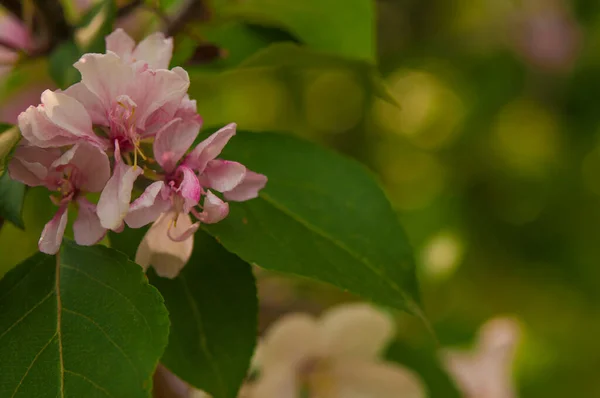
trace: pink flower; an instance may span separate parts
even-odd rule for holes
[[[189,155],[184,155],[198,134],[200,125],[196,120],[179,118],[174,120],[158,132],[154,144],[154,157],[165,172],[164,179],[151,184],[138,199],[132,203],[125,220],[130,227],[137,228],[161,218],[160,227],[153,226],[144,239],[138,252],[140,256],[165,274],[177,275],[182,261],[184,265],[192,251],[180,251],[183,257],[170,268],[173,272],[163,271],[169,268],[162,255],[152,259],[152,252],[157,253],[165,250],[165,246],[170,244],[175,247],[182,242],[186,245],[193,245],[193,234],[199,227],[200,223],[216,223],[226,217],[230,206],[207,188],[222,192],[227,199],[230,192],[231,200],[246,200],[257,196],[259,190],[263,188],[267,180],[265,176],[249,171],[240,163],[216,159],[228,141],[235,133],[235,124],[231,124],[218,131],[199,144]],[[188,220],[186,229],[182,229],[178,221],[183,217]],[[198,221],[192,224],[187,213],[192,213]],[[196,210],[203,195],[204,199],[200,211]],[[159,229],[163,234],[155,233]]]
[[[92,121],[83,105],[75,99],[63,93],[45,90],[41,96],[42,103],[36,107],[32,105],[18,116],[18,124],[23,136],[31,145],[43,148],[67,146],[82,142],[88,142],[101,148],[107,147],[106,141],[97,136],[93,130]]]
[[[450,374],[456,381],[458,385],[467,398],[515,398],[516,394],[512,378],[512,367],[520,335],[520,325],[515,319],[507,318],[494,318],[483,325],[480,330],[477,345],[471,352],[455,350],[447,350],[442,358]]]
[[[25,25],[10,14],[5,14],[0,16],[0,41],[12,47],[13,48],[8,48],[0,44],[0,76],[8,72],[12,69],[12,65],[17,62],[19,55],[14,49],[18,49],[27,52],[31,50],[33,43],[30,34]]]
[[[135,42],[123,29],[119,28],[106,37],[106,50],[113,52],[126,62],[133,63],[141,61],[147,64],[149,68],[156,69],[167,69],[171,60],[173,49],[173,38],[166,38],[162,33],[158,32],[150,35],[143,40],[136,46]]]
[[[44,186],[53,191],[57,191],[59,196],[51,196],[52,201],[59,206],[57,213],[45,226],[38,244],[40,251],[49,254],[55,254],[59,249],[64,233],[67,221],[67,210],[70,203],[74,201],[79,209],[78,216],[73,226],[76,243],[83,245],[93,245],[102,239],[106,231],[101,225],[94,205],[83,196],[87,192],[100,192],[103,188],[110,175],[110,167],[107,155],[101,150],[95,146],[81,141],[63,154],[58,148],[44,149],[27,144],[18,146],[9,165],[9,172],[12,178],[31,186]]]

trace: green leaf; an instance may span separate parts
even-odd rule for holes
[[[148,284],[140,267],[128,260],[123,254],[101,246],[82,247],[66,240],[58,257],[39,253],[17,266],[0,281],[0,387],[0,397],[77,397],[149,397],[152,386],[152,374],[167,342],[168,328],[168,316],[162,298],[156,289]]]
[[[160,362],[183,380],[198,388],[208,392],[215,398],[234,398],[247,373],[256,340],[257,326],[257,300],[255,283],[250,266],[235,255],[228,252],[211,237],[204,232],[198,231],[195,236],[194,249],[191,259],[176,279],[159,278],[152,269],[148,272],[150,281],[163,295],[171,320],[169,343]],[[126,229],[122,234],[109,234],[113,247],[126,250],[132,258],[144,233],[144,229]]]
[[[203,227],[229,250],[248,262],[270,269],[300,275],[329,283],[382,304],[410,311],[422,317],[418,305],[418,290],[411,247],[395,213],[382,190],[372,177],[359,163],[288,135],[239,133],[227,146],[221,157],[238,161],[252,169],[268,176],[269,182],[258,198],[242,203],[231,203],[229,217],[216,224]]]
[[[399,363],[408,367],[418,374],[421,379],[425,384],[431,398],[459,398],[462,396],[449,375],[443,368],[435,348],[427,347],[416,347],[401,341],[394,341],[387,350],[387,359]]]
[[[5,173],[0,176],[0,220],[4,219],[9,221],[19,228],[24,230],[24,225],[22,215],[23,205],[26,187],[21,183],[11,179],[8,173]]]
[[[361,98],[371,99],[375,96],[398,107],[397,103],[389,92],[375,67],[365,62],[345,59],[341,57],[329,55],[290,43],[276,43],[250,56],[236,68],[219,73],[210,73],[204,68],[190,68],[190,96],[198,101],[198,109],[203,116],[205,127],[218,127],[235,120],[241,128],[254,130],[277,131],[293,131],[305,128],[307,103],[311,104],[318,100],[322,108],[334,110],[339,106],[339,97],[327,95],[333,90],[334,94],[341,88],[330,89],[316,99],[308,95],[312,87],[330,76],[342,76],[343,80],[348,82],[342,89],[351,85],[359,98],[357,112],[363,113],[366,106]]]
[[[224,18],[236,18],[248,22],[280,27],[288,30],[311,48],[342,56],[364,60],[374,63],[376,56],[375,33],[375,6],[373,0],[314,0],[292,1],[254,0],[235,1],[229,0],[219,0],[216,7],[218,15]]]
[[[80,76],[79,72],[72,65],[79,59],[82,54],[82,52],[73,40],[69,40],[64,42],[53,51],[49,58],[49,73],[52,78],[59,88],[64,89],[68,87],[79,80]]]
[[[235,398],[240,387],[246,376],[256,341],[258,308],[255,282],[250,265],[228,252],[206,233],[199,231],[195,237],[195,247],[192,257],[177,278],[173,280],[158,277],[153,271],[149,271],[150,282],[158,288],[164,296],[172,325],[168,346],[161,360],[166,367],[187,382],[198,388],[208,392],[215,398]]]

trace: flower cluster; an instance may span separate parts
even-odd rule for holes
[[[44,91],[39,106],[31,106],[19,115],[18,124],[23,137],[9,165],[11,177],[30,186],[44,186],[57,193],[50,198],[59,207],[56,215],[46,224],[39,242],[41,252],[55,254],[59,249],[65,230],[69,205],[73,204],[79,211],[72,228],[77,244],[90,245],[99,242],[108,230],[119,232],[127,225],[136,228],[155,222],[138,250],[138,260],[142,266],[152,265],[164,276],[175,276],[191,254],[192,236],[201,223],[215,223],[227,216],[230,207],[212,191],[221,192],[227,201],[243,201],[256,197],[267,181],[266,177],[248,170],[242,164],[217,158],[228,141],[235,133],[235,124],[231,124],[211,135],[188,152],[198,136],[202,121],[196,110],[196,103],[188,97],[189,78],[187,72],[179,67],[168,69],[173,49],[173,40],[155,32],[137,45],[124,31],[118,29],[106,38],[107,54],[86,54],[74,65],[81,73],[81,81],[62,91]],[[140,197],[131,202],[134,183],[146,188]],[[100,192],[97,204],[90,202],[85,194]],[[174,257],[163,253],[178,253]]]

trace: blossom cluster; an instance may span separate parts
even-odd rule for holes
[[[74,238],[79,245],[91,245],[100,241],[109,229],[118,233],[125,227],[138,228],[154,222],[138,251],[137,259],[141,266],[153,265],[159,274],[174,277],[190,256],[194,233],[201,223],[215,223],[226,217],[229,211],[228,203],[213,192],[220,192],[226,201],[243,201],[256,197],[267,181],[267,177],[249,170],[242,164],[217,158],[236,130],[235,124],[227,125],[190,149],[198,136],[202,121],[196,110],[196,104],[187,94],[190,82],[187,72],[179,67],[168,69],[173,49],[173,41],[159,33],[152,34],[137,45],[124,31],[118,29],[106,37],[106,54],[85,54],[73,65],[81,73],[81,81],[64,90],[44,91],[39,106],[31,106],[19,115],[18,124],[23,137],[9,165],[10,177],[31,186],[44,186],[55,193],[50,199],[58,206],[57,214],[46,224],[39,241],[39,250],[52,255],[58,251],[65,231],[69,205],[79,210],[73,226]],[[144,189],[143,193],[132,202],[134,184]],[[89,200],[90,193],[100,193],[97,204]],[[163,254],[178,253],[175,257]]]

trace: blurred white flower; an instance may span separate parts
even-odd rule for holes
[[[258,377],[248,395],[253,398],[300,398],[304,392],[315,398],[419,398],[427,396],[420,380],[410,371],[398,365],[380,360],[378,356],[395,334],[393,321],[385,314],[368,304],[350,304],[339,306],[326,312],[318,319],[305,314],[293,314],[283,317],[268,330],[264,339],[259,345],[255,357],[255,362],[259,372]]]
[[[447,350],[443,355],[443,360],[449,372],[453,377],[464,394],[466,398],[513,398],[517,396],[513,385],[512,374],[512,365],[515,355],[516,348],[520,337],[520,328],[518,323],[515,319],[507,318],[496,318],[487,322],[481,327],[475,348],[470,352],[455,350]]]

